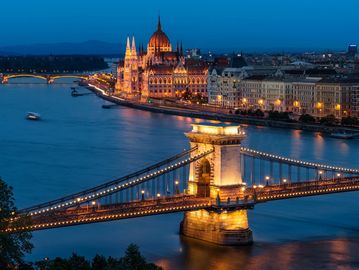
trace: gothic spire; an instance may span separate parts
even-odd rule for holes
[[[134,56],[135,54],[136,56],[136,51],[135,38],[133,34],[132,41],[132,50],[131,50]]]
[[[157,29],[158,31],[162,31],[161,23],[160,16],[159,14],[158,19],[158,24]]]
[[[129,36],[127,36],[126,49],[126,56],[131,54],[130,40]]]

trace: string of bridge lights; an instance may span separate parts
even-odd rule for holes
[[[138,185],[151,179],[184,166],[200,158],[209,154],[215,150],[211,149],[209,150],[198,154],[194,156],[178,162],[174,164],[141,177],[123,184],[117,184],[114,186],[105,190],[100,191],[89,195],[72,199],[67,202],[60,203],[53,206],[49,206],[43,209],[32,211],[28,213],[24,213],[24,215],[28,215],[33,216],[60,209],[70,207],[77,204],[86,202],[104,197],[112,194],[116,192],[121,191],[127,188]]]
[[[16,227],[10,227],[5,230],[6,233],[12,233],[20,231],[26,231],[39,230],[43,229],[56,227],[67,226],[75,224],[82,224],[94,222],[99,222],[111,220],[115,220],[123,218],[128,218],[133,217],[150,215],[157,214],[161,214],[171,212],[201,209],[205,207],[209,207],[211,205],[210,201],[205,203],[198,203],[181,206],[177,206],[160,208],[145,210],[126,213],[114,214],[109,214],[101,216],[92,217],[77,219],[62,221],[49,222],[40,224],[34,224],[26,226]]]
[[[313,167],[317,169],[317,168],[329,170],[350,173],[358,173],[359,175],[359,170],[355,169],[340,167],[328,165],[316,163],[304,161],[288,158],[273,154],[263,152],[244,147],[241,147],[241,151],[246,152],[250,154],[253,154],[261,156],[267,158],[274,159],[279,161],[283,161],[289,163],[293,163],[299,165]]]
[[[300,191],[284,193],[270,195],[272,194],[268,193],[270,194],[264,193],[265,194],[258,193],[257,196],[256,200],[259,201],[266,201],[271,200],[284,199],[290,197],[294,197],[309,196],[323,193],[338,192],[342,192],[350,190],[357,190],[359,187],[359,185],[349,185],[351,186],[337,187],[328,187],[321,189],[316,190]]]

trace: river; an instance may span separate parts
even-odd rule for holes
[[[90,187],[123,175],[188,148],[188,143],[183,133],[189,130],[194,119],[146,112],[123,107],[107,110],[100,108],[104,102],[92,94],[75,98],[71,97],[69,81],[61,80],[52,85],[47,85],[35,79],[17,79],[6,85],[0,85],[0,110],[1,120],[0,145],[0,176],[13,187],[18,207],[20,208],[49,200]],[[99,254],[118,257],[122,256],[126,247],[131,243],[139,245],[142,253],[150,260],[161,265],[166,269],[210,269],[230,270],[235,269],[359,269],[359,220],[358,193],[350,193],[280,201],[256,206],[249,214],[249,222],[254,234],[255,244],[250,247],[219,247],[203,242],[180,237],[178,231],[183,214],[173,214],[64,228],[33,233],[34,250],[27,260],[39,260],[46,257],[69,256],[73,252],[89,257]],[[308,132],[250,126],[246,126],[247,138],[242,142],[245,146],[295,158],[359,168],[359,140],[339,140]],[[25,120],[25,115],[29,110],[42,114],[43,121],[34,122]]]

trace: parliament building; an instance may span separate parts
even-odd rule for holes
[[[177,43],[176,49],[174,50],[167,35],[162,29],[160,18],[158,18],[157,30],[153,34],[148,43],[146,52],[143,46],[136,47],[134,36],[131,43],[129,36],[127,39],[126,50],[124,60],[120,62],[117,71],[116,93],[131,98],[177,98],[186,92],[196,95],[207,96],[207,84],[208,66],[204,61],[187,59],[185,57],[183,51],[182,43]]]

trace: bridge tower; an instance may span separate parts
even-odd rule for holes
[[[185,134],[190,141],[191,148],[196,147],[198,149],[190,154],[194,156],[205,151],[213,149],[212,153],[190,165],[190,169],[188,185],[188,193],[194,195],[201,197],[208,197],[216,207],[211,210],[202,210],[186,212],[183,220],[181,224],[181,233],[186,236],[203,240],[217,244],[224,245],[243,245],[252,243],[252,233],[248,226],[247,210],[243,209],[239,209],[230,210],[220,206],[221,204],[225,205],[225,201],[234,202],[244,198],[242,189],[244,186],[242,179],[241,164],[242,162],[240,148],[241,141],[245,138],[245,134],[239,125],[235,125],[204,123],[192,125],[192,131]]]

